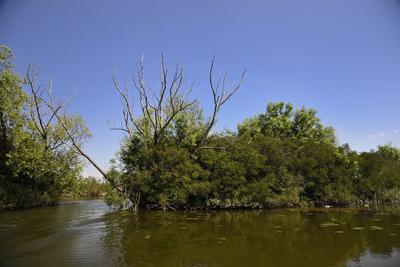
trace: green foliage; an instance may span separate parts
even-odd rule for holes
[[[55,123],[49,124],[48,137],[45,141],[38,131],[29,112],[29,97],[22,88],[23,82],[21,78],[12,71],[12,52],[7,48],[1,46],[0,51],[0,168],[0,209],[24,208],[45,205],[52,205],[58,202],[63,191],[72,185],[81,170],[81,165],[75,153],[62,145],[62,140],[66,140],[64,132],[59,125]],[[64,117],[68,127],[75,129],[74,133],[78,138],[79,142],[83,142],[88,137],[88,131],[81,118],[77,117]]]
[[[63,196],[67,197],[80,198],[98,198],[103,197],[108,189],[108,185],[97,180],[96,178],[92,177],[80,177],[78,178],[73,180],[71,184],[67,187],[66,188],[63,193]]]
[[[238,133],[242,136],[244,135],[253,137],[259,135],[282,138],[294,138],[306,141],[311,140],[319,142],[334,144],[336,141],[335,133],[332,127],[324,127],[317,116],[316,117],[317,111],[316,110],[303,107],[299,109],[295,110],[292,104],[286,104],[282,102],[268,104],[265,113],[247,120],[238,126]]]
[[[188,150],[176,145],[169,143],[165,143],[155,146],[150,144],[146,145],[138,141],[133,142],[123,149],[121,157],[125,164],[125,173],[119,178],[119,182],[125,185],[129,185],[129,189],[142,192],[142,200],[150,205],[158,206],[162,208],[183,206],[187,201],[190,184],[193,179],[197,179],[202,171],[199,165],[192,161]]]
[[[359,154],[351,150],[349,145],[337,146],[334,130],[330,127],[323,126],[313,109],[302,108],[295,110],[291,104],[273,103],[268,105],[266,113],[247,119],[238,126],[238,133],[224,133],[211,135],[200,146],[196,142],[196,135],[201,133],[206,122],[199,107],[186,111],[176,118],[159,143],[155,144],[142,136],[126,139],[119,154],[120,170],[118,184],[127,191],[141,192],[141,207],[146,208],[176,209],[181,208],[240,208],[289,207],[307,205],[346,205],[379,199],[383,201],[398,199],[400,190],[400,153],[398,149],[390,146],[379,147],[377,151]]]
[[[400,191],[400,150],[390,145],[379,146],[376,151],[365,152],[360,154],[360,167],[362,175],[359,183],[358,194],[360,197],[367,198],[374,201],[396,202],[400,201],[398,192]]]
[[[196,102],[189,102],[175,91],[165,104],[143,106],[142,117],[132,117],[128,113],[130,106],[126,102],[124,111],[127,135],[118,154],[118,161],[105,176],[109,184],[100,184],[94,179],[78,179],[82,166],[78,157],[70,147],[80,147],[91,136],[81,116],[62,116],[56,121],[51,121],[52,114],[45,128],[38,126],[39,115],[29,112],[29,97],[22,88],[23,80],[12,71],[12,52],[7,48],[0,46],[0,208],[20,208],[56,204],[63,192],[78,197],[91,197],[104,195],[108,204],[126,208],[140,199],[141,208],[156,208],[163,209],[292,207],[312,204],[319,205],[346,205],[359,202],[377,201],[382,202],[400,202],[400,150],[390,145],[380,146],[377,150],[359,154],[346,145],[338,146],[334,130],[322,124],[316,110],[303,107],[295,109],[293,105],[281,102],[268,104],[265,113],[245,120],[239,124],[237,133],[224,132],[208,135],[215,119],[216,113],[210,119],[204,118],[202,110]],[[36,99],[38,108],[45,108],[40,99]],[[176,112],[178,105],[182,110]]]

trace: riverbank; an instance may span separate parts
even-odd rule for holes
[[[142,212],[175,212],[218,212],[220,211],[225,212],[233,211],[231,212],[264,211],[282,211],[311,210],[318,211],[341,210],[361,210],[370,211],[382,210],[399,211],[400,215],[400,205],[395,203],[371,203],[370,204],[358,205],[310,205],[286,207],[281,206],[273,207],[241,207],[219,208],[195,208],[168,210],[154,208],[150,209],[144,208],[138,210]],[[54,208],[61,209],[70,204],[89,202],[100,202],[107,207],[107,209],[111,211],[131,212],[131,210],[125,210],[113,207],[112,207],[105,202],[103,198],[93,198],[71,197],[63,197],[57,204],[44,206],[38,206],[18,209],[10,207],[0,210],[0,212],[12,211],[16,212],[21,211]]]

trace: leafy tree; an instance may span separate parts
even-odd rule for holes
[[[7,47],[1,47],[0,54],[0,134],[0,208],[23,208],[36,206],[56,204],[65,188],[70,186],[81,170],[81,164],[74,151],[67,147],[69,141],[57,122],[52,120],[52,115],[44,122],[44,113],[40,106],[39,99],[34,100],[21,88],[25,83],[12,69],[12,53]],[[74,132],[76,137],[83,142],[88,136],[88,131],[81,117],[65,117],[64,121]]]
[[[248,119],[238,126],[238,131],[239,135],[257,136],[258,135],[281,138],[296,138],[302,140],[318,140],[319,142],[330,143],[336,143],[335,131],[330,127],[324,127],[318,117],[316,116],[317,112],[316,110],[303,107],[299,109],[295,110],[292,104],[288,103],[278,102],[268,104],[267,107],[266,112],[250,119]]]
[[[374,201],[383,201],[387,202],[398,201],[400,200],[400,150],[390,145],[385,145],[383,146],[379,146],[377,150],[368,152],[361,153],[360,158],[361,179],[358,185],[358,192],[359,198]]]

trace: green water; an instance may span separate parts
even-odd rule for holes
[[[231,211],[171,212],[153,212],[144,211],[137,214],[111,210],[101,201],[78,201],[65,203],[59,206],[0,213],[0,266],[243,266],[319,266],[379,266],[396,267],[400,266],[400,212],[348,209],[335,209]]]

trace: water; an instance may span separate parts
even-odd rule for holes
[[[143,211],[138,214],[110,210],[101,200],[67,202],[59,206],[0,213],[0,266],[191,266],[322,266],[379,266],[396,267],[400,266],[400,212],[348,209],[311,209],[239,211],[165,212]]]

